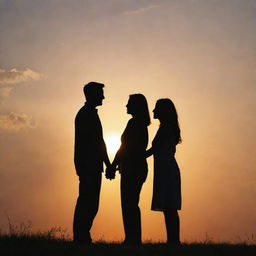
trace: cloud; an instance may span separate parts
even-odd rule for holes
[[[23,130],[29,128],[35,128],[35,122],[33,118],[25,114],[19,114],[12,112],[8,114],[0,114],[0,130],[17,131]],[[23,82],[40,80],[44,77],[42,75],[28,68],[24,70],[18,70],[15,68],[10,70],[0,69],[0,84],[15,84]],[[9,97],[14,87],[9,86],[0,86],[0,104],[7,98]]]
[[[9,97],[13,88],[11,87],[0,87],[0,102],[1,104],[4,100],[4,99]]]
[[[160,7],[160,4],[154,4],[150,5],[146,7],[139,8],[135,10],[129,11],[127,11],[123,14],[127,15],[131,15],[138,14],[154,9]]]
[[[20,70],[20,71],[15,68],[10,70],[0,69],[0,84],[12,84],[29,81],[36,80],[40,80],[42,79],[42,75],[28,68],[27,68],[24,70]]]
[[[36,125],[35,122],[32,117],[28,116],[25,114],[19,114],[11,112],[11,113],[4,115],[0,115],[0,128],[1,130],[18,131],[23,130],[29,128],[35,128]]]

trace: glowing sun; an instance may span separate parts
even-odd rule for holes
[[[110,134],[112,135],[107,135],[105,141],[108,153],[113,154],[115,154],[119,148],[121,144],[120,140],[120,136],[116,134]]]

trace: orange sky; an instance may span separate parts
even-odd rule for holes
[[[60,226],[71,231],[73,211],[77,194],[78,183],[73,164],[74,117],[84,101],[82,90],[83,84],[93,80],[105,83],[105,101],[99,112],[106,137],[111,134],[120,136],[129,118],[125,108],[130,93],[143,93],[147,98],[151,112],[156,100],[162,97],[170,97],[176,105],[179,115],[183,141],[177,148],[177,159],[181,170],[183,204],[181,214],[181,241],[204,240],[207,234],[216,241],[239,241],[255,233],[256,217],[255,199],[256,195],[255,149],[256,107],[255,65],[256,25],[255,17],[256,5],[254,0],[235,1],[208,0],[164,1],[148,0],[132,1],[102,0],[91,1],[72,0],[36,1],[32,0],[14,1],[0,0],[0,165],[0,229],[7,229],[7,214],[15,224],[31,220],[34,230]],[[113,181],[103,180],[99,213],[95,220],[92,233],[94,239],[123,240],[123,233],[119,195],[119,177]],[[141,194],[143,240],[162,241],[166,238],[162,213],[150,211],[152,191],[152,159],[149,159],[149,175]],[[151,142],[158,127],[158,120],[153,120],[149,129]]]

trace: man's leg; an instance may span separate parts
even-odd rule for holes
[[[74,241],[79,242],[87,243],[91,243],[90,229],[91,229],[93,222],[98,210],[101,182],[101,173],[93,175],[88,175],[85,177],[80,178],[79,191],[79,195],[77,201],[76,207],[75,207],[73,227]]]

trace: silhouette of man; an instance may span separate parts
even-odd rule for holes
[[[84,105],[77,114],[75,120],[75,148],[74,159],[76,172],[79,177],[79,194],[76,205],[74,214],[73,231],[73,238],[75,242],[90,244],[92,241],[90,234],[90,230],[98,210],[102,175],[103,169],[103,161],[107,167],[110,167],[110,162],[107,154],[106,147],[103,137],[102,128],[96,107],[101,105],[104,98],[104,94],[103,90],[104,84],[94,82],[90,82],[84,86],[84,92],[86,100]]]

